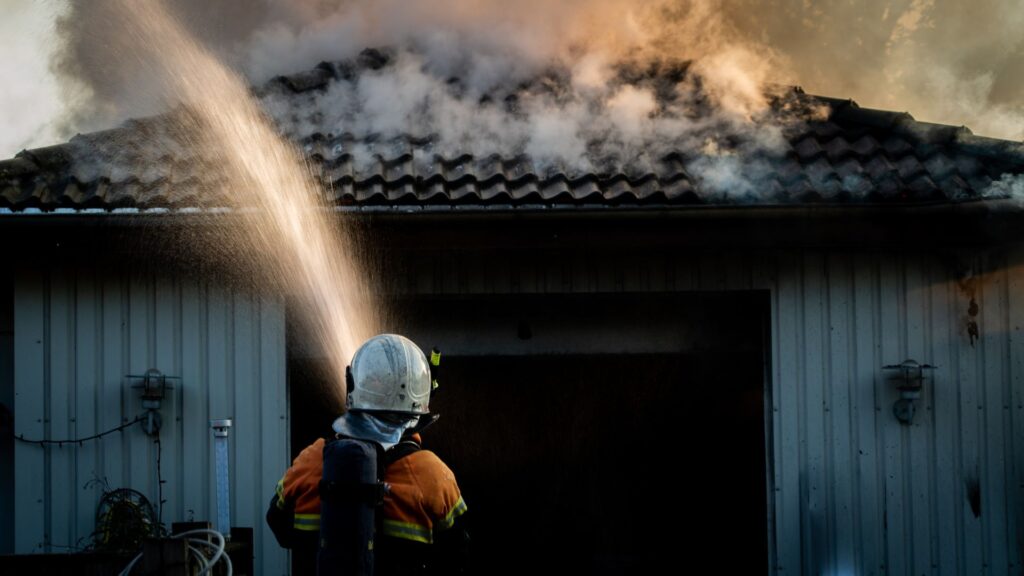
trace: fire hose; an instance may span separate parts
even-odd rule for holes
[[[188,551],[201,567],[198,576],[202,576],[210,572],[217,562],[223,560],[225,564],[226,576],[232,576],[233,568],[230,558],[225,551],[225,539],[222,533],[211,529],[199,529],[182,532],[169,537],[172,539],[185,539]],[[128,576],[135,565],[142,557],[144,553],[140,552],[131,561],[119,574],[119,576]],[[206,535],[213,536],[215,542],[200,538],[186,538],[186,536]],[[207,553],[203,552],[198,546],[207,547]],[[208,552],[212,552],[212,556],[208,558]]]

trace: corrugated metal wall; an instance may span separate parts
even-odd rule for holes
[[[441,295],[521,293],[560,293],[767,290],[771,293],[770,371],[767,379],[770,563],[775,574],[1021,574],[1024,509],[1024,283],[1024,249],[1014,251],[965,256],[808,250],[746,252],[681,251],[670,254],[653,253],[529,254],[494,255],[468,251],[433,258],[410,257],[403,293]],[[882,367],[909,358],[939,366],[923,396],[913,426],[900,425],[891,412],[898,393]],[[972,344],[968,329],[968,321],[978,323],[979,339]],[[970,498],[981,502],[977,517]],[[972,296],[978,308],[972,317]]]
[[[11,554],[14,550],[14,480],[15,476],[14,459],[13,419],[10,412],[14,407],[13,362],[14,353],[13,340],[13,272],[8,269],[0,272],[0,554]]]
[[[463,294],[770,290],[771,298],[770,368],[766,388],[769,527],[772,572],[779,574],[999,574],[1021,573],[1024,446],[1024,317],[1024,249],[964,257],[809,250],[749,252],[691,251],[666,254],[508,255],[450,251],[438,258],[411,257],[402,294]],[[260,513],[287,458],[282,307],[200,283],[56,269],[18,274],[15,293],[16,430],[32,437],[83,436],[115,425],[139,412],[137,395],[126,388],[121,376],[154,366],[183,378],[183,399],[165,412],[166,519],[213,516],[209,416],[234,415],[234,510],[237,524],[255,526],[264,574],[284,571],[284,557],[262,525]],[[74,449],[17,448],[17,549],[24,552],[73,543],[89,533],[97,493],[81,488],[94,475],[105,476],[112,486],[128,485],[153,494],[155,447],[135,430],[120,437]],[[899,424],[890,410],[898,395],[880,367],[910,358],[938,365],[912,427]],[[967,324],[977,322],[979,339],[972,343]]]
[[[968,258],[940,258],[923,255],[826,254],[809,252],[778,257],[773,309],[773,416],[777,573],[902,574],[1004,574],[1021,572],[1021,483],[1024,371],[1021,327],[1024,323],[1024,271],[1009,254],[992,254]],[[907,358],[938,365],[912,426],[900,425],[891,412],[898,395],[881,367]],[[977,322],[980,338],[972,343],[967,323]],[[970,498],[981,500],[978,516],[972,508]]]
[[[15,281],[15,429],[27,438],[80,438],[115,427],[143,412],[138,393],[124,377],[154,368],[180,379],[162,409],[161,454],[165,523],[191,519],[216,519],[210,418],[234,417],[230,446],[232,524],[255,528],[257,574],[284,574],[287,570],[287,558],[262,519],[277,479],[289,463],[284,312],[282,303],[202,281],[144,273],[54,266],[43,270],[18,270]],[[120,433],[80,445],[45,448],[19,442],[16,448],[16,552],[65,551],[87,543],[95,525],[95,510],[102,488],[89,481],[102,478],[110,488],[132,487],[155,502],[157,493],[157,446],[137,425]]]

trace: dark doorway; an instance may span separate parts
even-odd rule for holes
[[[616,310],[650,307],[664,317],[656,321],[687,324],[686,332],[707,335],[672,353],[659,343],[656,352],[527,354],[444,354],[441,388],[431,407],[442,419],[424,434],[425,447],[438,453],[455,471],[467,503],[477,573],[510,574],[554,571],[591,574],[627,574],[711,561],[739,573],[762,573],[768,567],[764,412],[767,299],[759,293],[643,298],[644,306],[633,307],[627,298],[618,297]],[[608,310],[606,297],[597,308],[587,297],[574,297],[571,304],[558,298],[501,299],[508,318],[520,318],[526,309],[549,324],[570,328],[579,309]],[[293,360],[291,374],[292,406],[305,404],[302,390],[315,390],[319,363],[314,360]],[[306,412],[292,420],[294,448],[301,449],[332,419],[330,412],[316,417]],[[433,329],[447,333],[461,322],[454,310],[477,310],[486,306],[454,306],[450,301],[444,308],[450,318],[429,317]],[[591,332],[579,338],[598,350],[606,339]],[[421,335],[425,348],[434,342]],[[509,322],[510,331],[522,328]]]

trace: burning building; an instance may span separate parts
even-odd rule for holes
[[[472,99],[479,115],[466,120],[462,108],[424,108],[387,100],[353,111],[346,96],[368,86],[396,97],[409,88],[387,87],[388,72],[410,64],[406,56],[368,50],[359,57],[276,79],[256,92],[278,129],[298,144],[324,189],[331,218],[357,234],[378,299],[391,313],[382,323],[446,354],[436,424],[425,440],[456,469],[471,511],[478,563],[488,573],[554,570],[625,574],[697,557],[745,573],[1019,573],[1024,535],[1024,398],[1022,270],[1021,145],[793,89],[775,88],[751,125],[723,120],[701,99],[672,92],[691,72],[680,63],[623,71],[615,95],[621,119],[570,108],[606,124],[567,144],[556,117],[535,130],[519,111],[563,97],[557,74],[505,94]],[[0,161],[0,233],[12,248],[3,283],[1,402],[5,406],[0,544],[7,553],[55,552],[88,540],[96,528],[97,478],[146,494],[165,522],[215,517],[214,458],[208,420],[231,416],[231,524],[253,528],[259,573],[286,573],[288,558],[261,521],[268,499],[291,455],[326,430],[338,407],[329,352],[310,333],[289,292],[261,288],[262,272],[232,265],[236,247],[222,232],[240,224],[252,210],[217,191],[221,155],[164,115]],[[75,441],[130,422],[147,410],[135,378],[151,368],[174,377],[161,400],[159,445],[137,425],[98,441]],[[437,114],[426,133],[345,130],[366,113],[385,118],[400,107],[406,116]],[[472,138],[452,137],[443,127],[459,118],[479,129]],[[648,119],[677,105],[674,132]],[[13,439],[74,441],[46,447]],[[455,95],[464,90],[455,78],[444,85]],[[509,148],[501,130],[520,131]]]

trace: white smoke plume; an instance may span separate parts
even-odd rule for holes
[[[771,48],[749,40],[730,25],[712,3],[692,0],[568,0],[556,3],[539,0],[522,0],[511,5],[494,0],[375,0],[295,0],[287,2],[171,0],[170,7],[193,33],[257,83],[276,75],[303,71],[322,60],[340,60],[354,56],[364,48],[384,46],[413,50],[423,55],[427,73],[439,78],[459,77],[470,93],[480,94],[532,78],[554,65],[572,67],[580,63],[585,82],[599,82],[609,65],[628,59],[643,61],[657,57],[691,60],[703,65],[709,93],[721,95],[725,103],[739,110],[755,108],[764,101],[757,87],[774,67]],[[114,0],[72,2],[70,11],[61,17],[58,26],[65,44],[55,63],[65,79],[75,85],[82,100],[81,111],[109,125],[110,115],[139,115],[152,105],[152,95],[142,94],[147,66],[135,60],[125,35],[108,27],[117,20]]]
[[[1019,204],[1024,204],[1024,176],[1017,174],[1012,174],[1008,173],[1002,175],[999,180],[994,181],[983,192],[981,197],[993,199],[1008,199],[1016,201]]]
[[[239,2],[206,3],[189,1],[171,2],[172,11],[225,59],[246,71],[256,85],[277,74],[307,70],[318,61],[352,60],[367,46],[382,46],[389,56],[387,64],[335,82],[325,90],[297,96],[273,91],[263,94],[263,103],[285,133],[298,140],[315,133],[351,134],[357,143],[351,151],[357,162],[374,160],[373,143],[409,136],[429,141],[433,153],[449,159],[470,151],[475,157],[528,155],[541,172],[638,171],[672,150],[722,150],[687,166],[719,191],[743,195],[755,193],[760,175],[755,157],[780,151],[782,125],[769,114],[768,76],[786,65],[768,46],[748,40],[708,2],[673,0],[572,0],[560,3],[526,0],[511,7],[492,0],[461,1],[446,0],[308,1],[262,4],[255,11]],[[74,6],[60,22],[66,44],[56,64],[83,99],[68,122],[83,130],[105,128],[120,119],[157,113],[165,103],[150,67],[115,30],[103,29],[117,20],[115,0],[99,0]],[[239,10],[246,16],[223,28],[210,25]]]
[[[367,46],[415,46],[428,62],[428,72],[440,78],[458,75],[469,88],[481,91],[527,79],[556,62],[576,67],[580,83],[601,83],[609,62],[657,57],[695,61],[709,83],[708,90],[734,109],[757,105],[759,82],[799,83],[809,92],[856,99],[861,105],[912,112],[918,119],[971,127],[978,134],[1017,140],[1024,138],[1024,21],[1024,7],[1019,0],[867,0],[862,2],[786,0],[768,3],[757,0],[639,0],[525,0],[513,3],[490,0],[292,0],[285,2],[266,0],[171,0],[170,7],[190,31],[255,82],[307,69],[319,61],[346,59]],[[62,46],[55,63],[71,106],[64,128],[69,132],[94,130],[155,111],[155,97],[144,95],[145,75],[124,56],[123,32],[109,29],[111,0],[72,1],[59,23]]]
[[[857,99],[861,105],[909,111],[919,119],[967,125],[979,133],[1013,139],[1024,138],[1024,36],[1017,33],[1024,21],[1020,0],[988,0],[971,4],[933,0],[876,0],[863,2],[782,0],[768,4],[751,0],[586,0],[501,2],[497,0],[294,0],[287,2],[264,0],[165,0],[187,29],[257,86],[277,75],[307,71],[318,62],[352,60],[366,47],[384,47],[391,55],[388,65],[335,83],[324,91],[301,97],[269,92],[261,100],[283,131],[298,139],[318,131],[384,141],[405,134],[428,139],[439,156],[470,152],[476,156],[529,154],[547,171],[642,170],[670,148],[705,152],[685,166],[711,190],[742,196],[758,195],[764,157],[778,153],[787,121],[767,113],[771,85],[802,84],[809,92]],[[166,105],[147,66],[110,22],[118,22],[114,0],[73,1],[58,23],[62,44],[54,63],[70,105],[62,126],[68,134],[108,128],[126,119],[160,113]],[[371,161],[375,152],[358,143],[350,152],[356,160]]]
[[[982,0],[967,2],[952,0],[873,0],[850,2],[846,0],[786,1],[767,3],[756,0],[731,0],[723,3],[724,17],[745,33],[772,47],[789,61],[794,80],[801,84],[808,92],[856,100],[863,106],[909,112],[920,120],[955,125],[966,125],[979,135],[1019,141],[1024,139],[1024,15],[1024,4],[1019,0]]]

